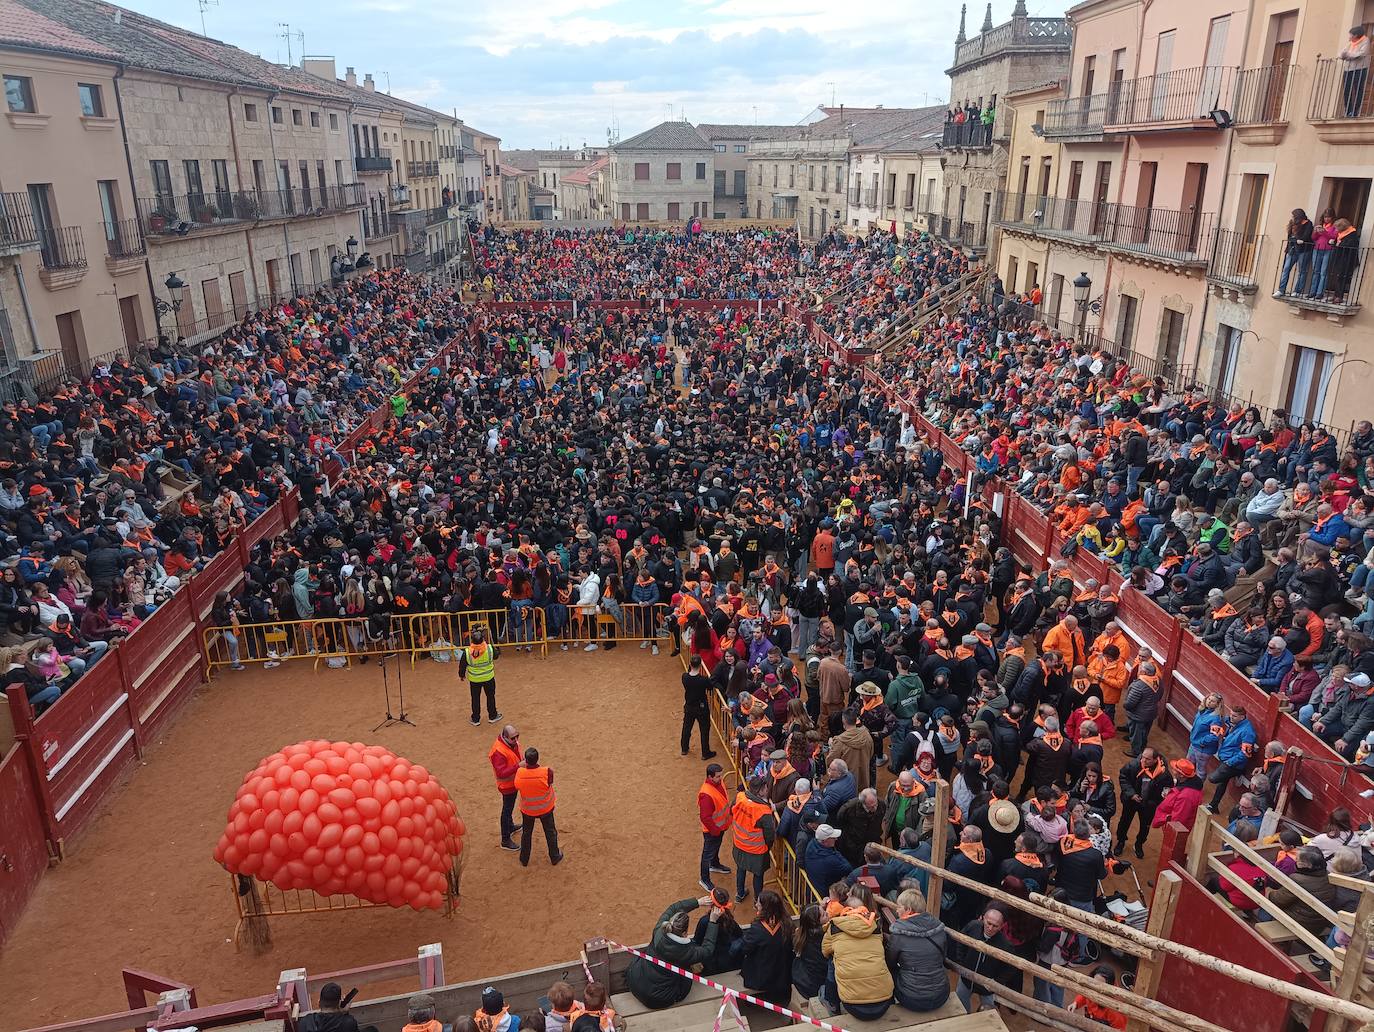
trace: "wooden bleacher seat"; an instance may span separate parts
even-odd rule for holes
[[[1298,936],[1280,921],[1272,920],[1259,922],[1254,925],[1255,931],[1273,945],[1278,945],[1297,940]]]

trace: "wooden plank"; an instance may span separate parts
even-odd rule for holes
[[[1284,888],[1329,923],[1334,925],[1337,920],[1336,912],[1296,882],[1248,844],[1243,842],[1218,824],[1217,832],[1222,841],[1232,849],[1259,867],[1269,879]]]
[[[1210,867],[1219,875],[1226,878],[1232,887],[1269,912],[1301,941],[1320,957],[1330,963],[1334,960],[1331,951],[1324,941],[1300,925],[1279,908],[1271,903],[1264,893],[1241,879],[1234,877],[1219,855],[1209,856]]]
[[[1182,880],[1176,872],[1165,870],[1159,875],[1147,923],[1147,933],[1165,938],[1169,936],[1176,911]],[[1138,961],[1133,993],[1144,999],[1151,1000],[1155,999],[1164,962],[1164,954],[1157,953]],[[1127,1032],[1142,1032],[1149,1027],[1147,1023],[1133,1019],[1128,1021]]]
[[[937,779],[935,795],[935,809],[932,830],[932,857],[937,869],[929,871],[927,898],[927,909],[936,919],[940,919],[944,877],[942,873],[948,851],[949,815],[951,790],[950,785],[943,779]]]
[[[1103,1025],[1076,1013],[1036,1000],[947,959],[946,966],[976,987],[980,995],[993,995],[999,1004],[1019,1012],[1032,1019],[1036,1026],[1046,1026],[1061,1032],[1102,1032]],[[977,1017],[987,1012],[980,1011],[970,1017]]]
[[[1358,962],[1347,963],[1342,966],[1334,986],[1335,995],[1346,1001],[1353,1000],[1358,989],[1371,937],[1371,926],[1374,922],[1374,894],[1363,893],[1355,915],[1353,930],[1350,941],[1346,948],[1348,956],[1359,958]],[[1328,1032],[1343,1032],[1348,1026],[1345,1018],[1335,1017],[1328,1025]]]
[[[1212,812],[1207,806],[1201,806],[1197,811],[1193,827],[1187,840],[1186,869],[1194,879],[1201,881],[1207,872],[1206,854],[1211,822]]]

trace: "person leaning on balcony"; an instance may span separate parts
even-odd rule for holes
[[[1278,297],[1289,294],[1289,276],[1296,268],[1297,274],[1293,286],[1293,294],[1303,294],[1307,283],[1312,262],[1313,224],[1302,208],[1294,208],[1286,230],[1286,243],[1279,287],[1274,296]]]
[[[1349,29],[1349,41],[1339,54],[1343,67],[1342,86],[1342,95],[1346,117],[1351,118],[1359,117],[1362,112],[1364,96],[1370,65],[1370,43],[1362,24]]]
[[[1331,301],[1338,304],[1353,303],[1355,299],[1349,296],[1360,261],[1360,241],[1359,230],[1346,219],[1340,218],[1335,222],[1336,238],[1330,261],[1330,271],[1327,295]]]

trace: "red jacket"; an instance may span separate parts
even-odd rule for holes
[[[1257,879],[1261,881],[1265,878],[1265,872],[1242,857],[1236,857],[1225,864],[1233,874],[1229,877],[1220,877],[1218,886],[1236,908],[1248,911],[1259,910],[1259,905],[1232,886],[1231,881],[1242,880],[1248,884],[1255,885]]]
[[[1072,741],[1077,743],[1081,737],[1080,730],[1082,723],[1088,719],[1084,708],[1081,707],[1073,711],[1068,720],[1065,734]],[[1091,718],[1097,725],[1100,736],[1104,742],[1115,737],[1116,729],[1112,720],[1105,710],[1100,710],[1096,717]]]
[[[1202,789],[1186,781],[1182,786],[1176,786],[1168,790],[1167,794],[1156,810],[1152,823],[1152,827],[1162,827],[1171,821],[1176,821],[1191,831],[1194,824],[1197,812],[1202,802]]]

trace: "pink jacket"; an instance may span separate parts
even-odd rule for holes
[[[1328,225],[1318,225],[1314,226],[1312,238],[1314,249],[1318,251],[1328,251],[1334,248],[1337,235],[1334,224]]]

